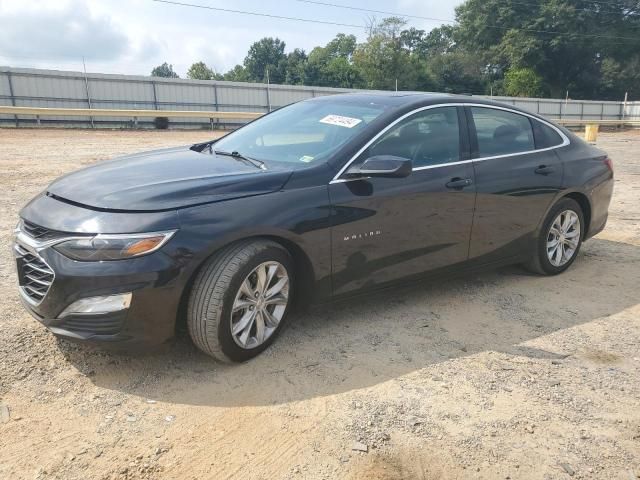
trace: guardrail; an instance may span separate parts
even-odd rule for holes
[[[212,123],[214,119],[252,120],[265,114],[262,113],[250,112],[197,111],[173,110],[114,109],[64,108],[29,107],[0,106],[0,114],[8,114],[18,116],[35,116],[39,126],[41,116],[77,116],[100,117],[131,117],[137,126],[137,119],[143,117],[154,117],[209,118]]]
[[[586,119],[579,120],[563,119],[549,119],[554,122],[563,125],[575,126],[592,125],[598,125],[609,126],[607,125],[620,126],[626,125],[635,126],[640,126],[640,120],[623,119],[615,120]]]
[[[584,126],[585,130],[584,137],[587,142],[594,143],[596,142],[598,133],[601,126],[613,126],[620,127],[625,126],[640,127],[640,120],[628,120],[624,119],[616,120],[601,120],[595,119],[591,120],[587,119],[581,120],[559,119],[553,119],[554,122],[567,126]]]
[[[213,128],[213,119],[220,119],[252,120],[265,114],[254,112],[196,111],[123,109],[56,108],[0,106],[0,114],[35,116],[39,125],[41,116],[78,116],[101,117],[132,117],[136,126],[138,117],[156,117],[209,118]],[[550,119],[559,124],[574,126],[585,126],[585,133],[588,138],[597,133],[600,126],[640,126],[640,120],[621,119],[617,120],[585,119]]]
[[[258,112],[240,112],[188,110],[156,110],[134,109],[61,108],[39,107],[0,106],[0,114],[39,116],[81,116],[124,117],[180,117],[224,119],[254,119],[265,114]],[[554,122],[565,125],[585,125],[589,124],[608,125],[640,125],[640,120],[628,119],[567,119],[549,118]]]

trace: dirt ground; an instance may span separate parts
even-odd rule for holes
[[[588,478],[633,480],[640,475],[640,132],[601,134],[598,143],[615,161],[616,187],[608,229],[586,244],[573,268],[559,277],[541,278],[512,267],[437,284],[422,284],[315,310],[294,319],[275,345],[257,359],[242,365],[221,365],[199,353],[187,338],[179,338],[158,354],[130,357],[58,341],[20,307],[10,248],[12,233],[20,207],[59,175],[114,155],[208,139],[211,132],[160,132],[0,129],[0,479],[344,479],[549,479]]]

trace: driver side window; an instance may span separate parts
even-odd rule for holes
[[[378,155],[391,155],[411,159],[413,163],[413,169],[417,168],[453,162],[460,160],[460,140],[458,119],[456,107],[439,107],[419,112],[403,120],[389,130],[373,143],[364,153],[361,160]]]

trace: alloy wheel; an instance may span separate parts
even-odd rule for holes
[[[251,349],[262,345],[277,329],[287,309],[289,296],[289,277],[284,266],[278,262],[270,261],[258,265],[243,281],[235,297],[231,314],[231,331],[233,338],[237,345],[244,349]]]
[[[547,255],[550,262],[554,267],[561,267],[570,261],[576,253],[580,242],[581,230],[580,219],[577,213],[572,210],[565,210],[558,215],[554,220],[547,235]]]

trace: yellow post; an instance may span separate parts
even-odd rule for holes
[[[599,128],[599,124],[586,124],[585,129],[585,139],[587,142],[594,143],[596,142]]]

